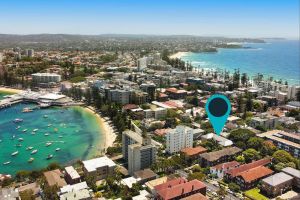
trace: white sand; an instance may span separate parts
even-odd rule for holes
[[[23,90],[16,89],[12,88],[0,87],[0,92],[5,92],[14,94],[22,92]]]
[[[117,136],[114,132],[112,127],[97,113],[96,113],[94,108],[90,106],[85,108],[86,110],[96,115],[97,117],[97,119],[102,130],[101,132],[104,136],[105,143],[104,144],[103,148],[105,148],[105,151],[108,147],[112,147]]]
[[[173,54],[170,56],[168,57],[172,59],[176,58],[180,58],[188,53],[189,52],[178,52],[174,54]]]

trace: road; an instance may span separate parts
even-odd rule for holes
[[[207,189],[209,189],[213,192],[217,192],[219,189],[219,187],[213,185],[207,182],[203,182],[207,187]],[[231,194],[227,194],[225,198],[225,200],[240,200],[239,198],[234,196]]]

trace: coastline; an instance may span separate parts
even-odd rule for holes
[[[112,147],[117,136],[114,132],[111,126],[95,111],[93,107],[89,106],[87,107],[82,107],[84,110],[96,116],[98,122],[101,130],[101,132],[99,132],[99,134],[103,134],[104,138],[104,145],[102,142],[103,146],[100,148],[104,148],[105,150],[106,151],[108,147]]]
[[[24,90],[16,89],[12,88],[0,87],[0,92],[11,94],[16,94],[21,92]]]
[[[181,57],[186,55],[186,54],[190,52],[178,52],[176,53],[171,55],[168,57],[172,59],[179,58],[180,60]]]

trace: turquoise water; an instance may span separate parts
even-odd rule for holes
[[[39,169],[45,167],[52,162],[57,162],[62,164],[66,164],[77,159],[84,159],[99,155],[101,148],[102,135],[99,133],[100,129],[97,119],[93,114],[86,111],[80,107],[60,108],[38,109],[28,113],[22,113],[23,107],[28,107],[32,108],[36,106],[35,104],[18,104],[8,108],[0,110],[0,140],[2,140],[0,143],[0,173],[14,174],[19,170],[28,170]],[[14,118],[21,118],[25,120],[17,124],[13,123]],[[35,154],[31,156],[31,151],[35,149],[39,151]],[[46,159],[49,154],[53,154],[53,158],[49,160]],[[35,159],[31,164],[27,161],[32,157]],[[16,151],[20,152],[15,156],[10,155]],[[35,147],[31,150],[25,150],[30,146]],[[50,142],[53,144],[47,147],[46,142]],[[12,161],[7,166],[2,163]],[[32,134],[34,129],[38,129],[35,134]],[[25,140],[20,142],[18,138],[22,138]],[[17,147],[16,144],[21,144],[21,147]],[[57,147],[62,150],[56,151]],[[22,126],[18,129],[16,129],[17,126]],[[24,129],[29,129],[25,132],[23,132]],[[44,135],[49,133],[49,137]]]
[[[231,72],[235,69],[239,68],[242,73],[244,72],[250,75],[254,75],[261,72],[265,77],[272,76],[276,79],[281,79],[286,80],[291,84],[300,84],[300,50],[299,41],[293,40],[271,40],[266,43],[244,44],[244,46],[253,47],[250,49],[221,49],[216,53],[189,53],[181,57],[184,61],[192,61],[192,64],[200,68],[217,68],[230,70]]]

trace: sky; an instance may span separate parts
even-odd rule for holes
[[[188,35],[211,36],[240,37],[272,37],[299,38],[299,0],[24,0],[5,0],[0,2],[0,33],[9,34],[37,34],[44,33],[85,34],[89,35],[106,34],[145,34],[168,35]]]

